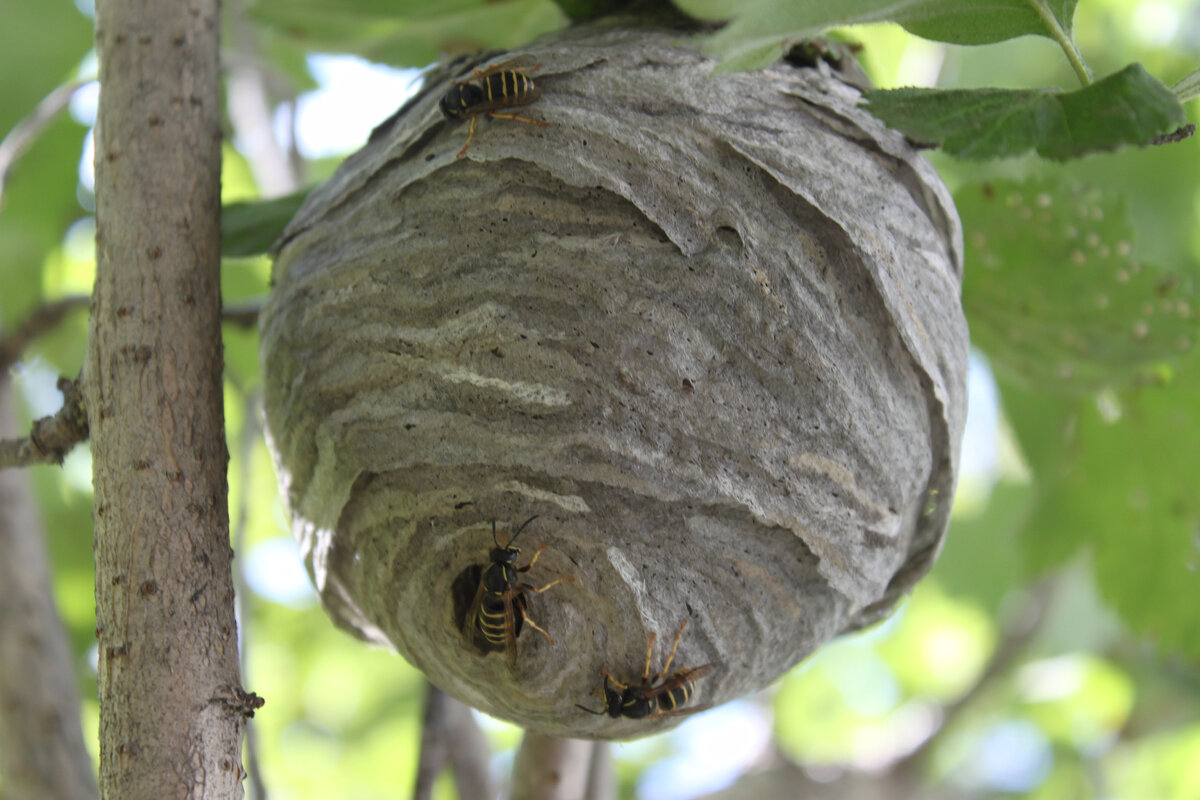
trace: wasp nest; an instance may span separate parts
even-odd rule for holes
[[[761,72],[711,75],[714,61],[675,45],[680,32],[608,28],[577,28],[536,43],[515,61],[541,94],[526,105],[500,110],[549,125],[477,115],[474,137],[460,159],[470,122],[447,119],[438,106],[453,84],[507,55],[429,75],[424,88],[309,198],[278,244],[274,290],[261,319],[267,421],[296,530],[325,607],[338,623],[364,638],[395,648],[440,687],[474,707],[550,735],[617,738],[647,734],[678,721],[667,707],[704,708],[766,686],[833,636],[878,620],[931,565],[947,525],[964,416],[967,331],[960,308],[961,234],[947,190],[907,142],[856,106],[860,94],[824,62],[802,68],[784,62]],[[652,633],[649,679],[661,671],[683,621],[688,622],[663,685],[680,670],[705,668],[674,692],[639,693]],[[482,575],[522,523],[536,515],[515,543],[520,568],[545,544],[528,572],[496,566],[491,589],[479,590]],[[605,710],[606,684],[620,718],[584,713]]]

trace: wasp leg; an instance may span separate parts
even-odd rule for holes
[[[527,611],[523,617],[525,624],[527,624],[547,638],[551,645],[556,645],[555,641],[549,633],[538,625],[529,617]]]
[[[629,687],[616,679],[605,669],[600,669],[601,673],[605,678],[622,691],[626,691]]]
[[[501,118],[524,122],[545,127],[548,127],[551,123],[543,121],[535,120],[518,116],[513,114],[504,114],[493,112],[488,112],[490,118]]]
[[[656,682],[664,676],[669,669],[675,655],[677,648],[687,624],[687,620],[685,618],[678,631],[675,640],[667,660],[661,672],[655,677],[653,682]]]
[[[474,135],[476,123],[476,115],[472,115],[470,118],[469,131],[468,139],[461,150],[457,153],[456,158],[460,158],[464,156]]]
[[[525,583],[520,584],[520,589],[523,591],[530,591],[536,593],[542,593],[555,585],[565,582],[575,582],[575,578],[568,576],[563,576],[539,588],[533,587],[532,585]]]
[[[649,638],[645,663],[642,678],[643,683],[646,683],[648,678],[653,646],[656,639],[656,633],[652,633]]]
[[[525,572],[531,569],[535,564],[538,558],[547,547],[547,543],[542,543],[541,545],[533,555],[529,563],[525,566],[517,569],[520,572]]]

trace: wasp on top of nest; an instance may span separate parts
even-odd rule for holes
[[[548,122],[530,119],[509,113],[497,113],[498,109],[527,105],[535,100],[540,93],[526,73],[535,71],[542,66],[532,55],[522,55],[472,72],[472,77],[450,81],[452,86],[441,99],[439,105],[444,116],[451,120],[470,119],[468,139],[455,158],[464,156],[474,135],[477,116],[486,113],[489,117],[508,119],[548,127]]]

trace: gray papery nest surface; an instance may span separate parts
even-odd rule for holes
[[[766,686],[833,636],[880,619],[932,564],[947,525],[966,406],[967,331],[960,304],[961,232],[949,195],[933,170],[903,139],[856,106],[860,94],[825,64],[710,76],[714,61],[676,45],[679,33],[607,26],[571,29],[532,44],[540,98],[512,111],[550,126],[482,117],[464,158],[467,123],[445,121],[437,105],[449,81],[508,55],[430,74],[423,89],[310,197],[277,246],[274,290],[261,319],[267,423],[298,537],[323,602],[335,621],[363,638],[395,648],[447,692],[477,708],[547,734],[589,737],[637,737],[679,722],[679,715],[615,720],[576,708],[601,709],[602,669],[632,685],[640,680],[649,636],[657,633],[650,674],[660,671],[676,630],[689,621],[670,671],[711,664],[690,704],[700,709]],[[548,546],[522,580],[538,587],[564,575],[574,579],[527,598],[529,617],[554,637],[554,644],[524,625],[515,661],[463,634],[462,624],[491,549],[493,520],[504,538],[535,514],[520,540],[522,566],[543,542]]]

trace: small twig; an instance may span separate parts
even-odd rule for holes
[[[38,337],[54,329],[68,313],[90,306],[90,296],[72,295],[48,302],[37,308],[19,325],[10,332],[0,337],[0,372],[6,371],[18,361],[26,348]],[[222,313],[222,321],[248,329],[255,327],[262,305],[260,301],[225,307]]]
[[[61,464],[66,454],[77,444],[88,438],[88,422],[82,394],[76,381],[62,377],[57,385],[65,400],[61,409],[52,416],[42,418],[34,422],[30,436],[13,440],[0,440],[0,469],[17,466],[27,466],[43,463]]]
[[[10,333],[0,338],[0,372],[6,371],[18,360],[25,349],[35,338],[55,328],[70,311],[89,306],[90,300],[89,296],[68,296],[45,304],[35,310],[19,325]]]
[[[591,741],[551,737],[527,731],[517,754],[513,770],[511,800],[576,800],[584,796],[594,745]]]
[[[453,771],[459,798],[495,798],[488,769],[488,750],[486,740],[467,707],[427,682],[425,710],[416,782],[413,795],[414,800],[429,800],[438,777],[449,762]]]
[[[247,661],[248,643],[253,640],[250,635],[250,623],[249,592],[245,574],[244,546],[248,527],[248,510],[250,499],[250,475],[254,446],[260,434],[257,411],[258,395],[252,392],[246,395],[243,410],[244,425],[241,434],[241,446],[239,455],[241,482],[232,537],[235,554],[242,556],[233,560],[233,576],[240,628],[241,646],[239,650],[240,669],[243,681],[247,681]],[[267,800],[268,796],[262,776],[262,769],[258,754],[257,730],[253,722],[247,718],[245,731],[246,745],[246,767],[253,800]]]
[[[262,302],[255,302],[234,306],[226,306],[222,312],[222,321],[231,324],[247,329],[253,329],[257,323],[258,316],[262,308]]]
[[[1181,127],[1170,133],[1164,134],[1156,137],[1152,140],[1151,144],[1156,146],[1181,142],[1193,136],[1196,130],[1196,125],[1189,123]]]
[[[415,787],[413,793],[413,800],[430,800],[436,780],[447,762],[449,754],[449,744],[446,733],[446,708],[449,698],[439,689],[431,683],[426,682],[426,696],[421,740]]]
[[[77,90],[92,81],[84,80],[58,86],[39,102],[31,114],[19,122],[0,143],[0,209],[4,203],[4,192],[12,167],[29,148],[40,134],[67,105]]]

